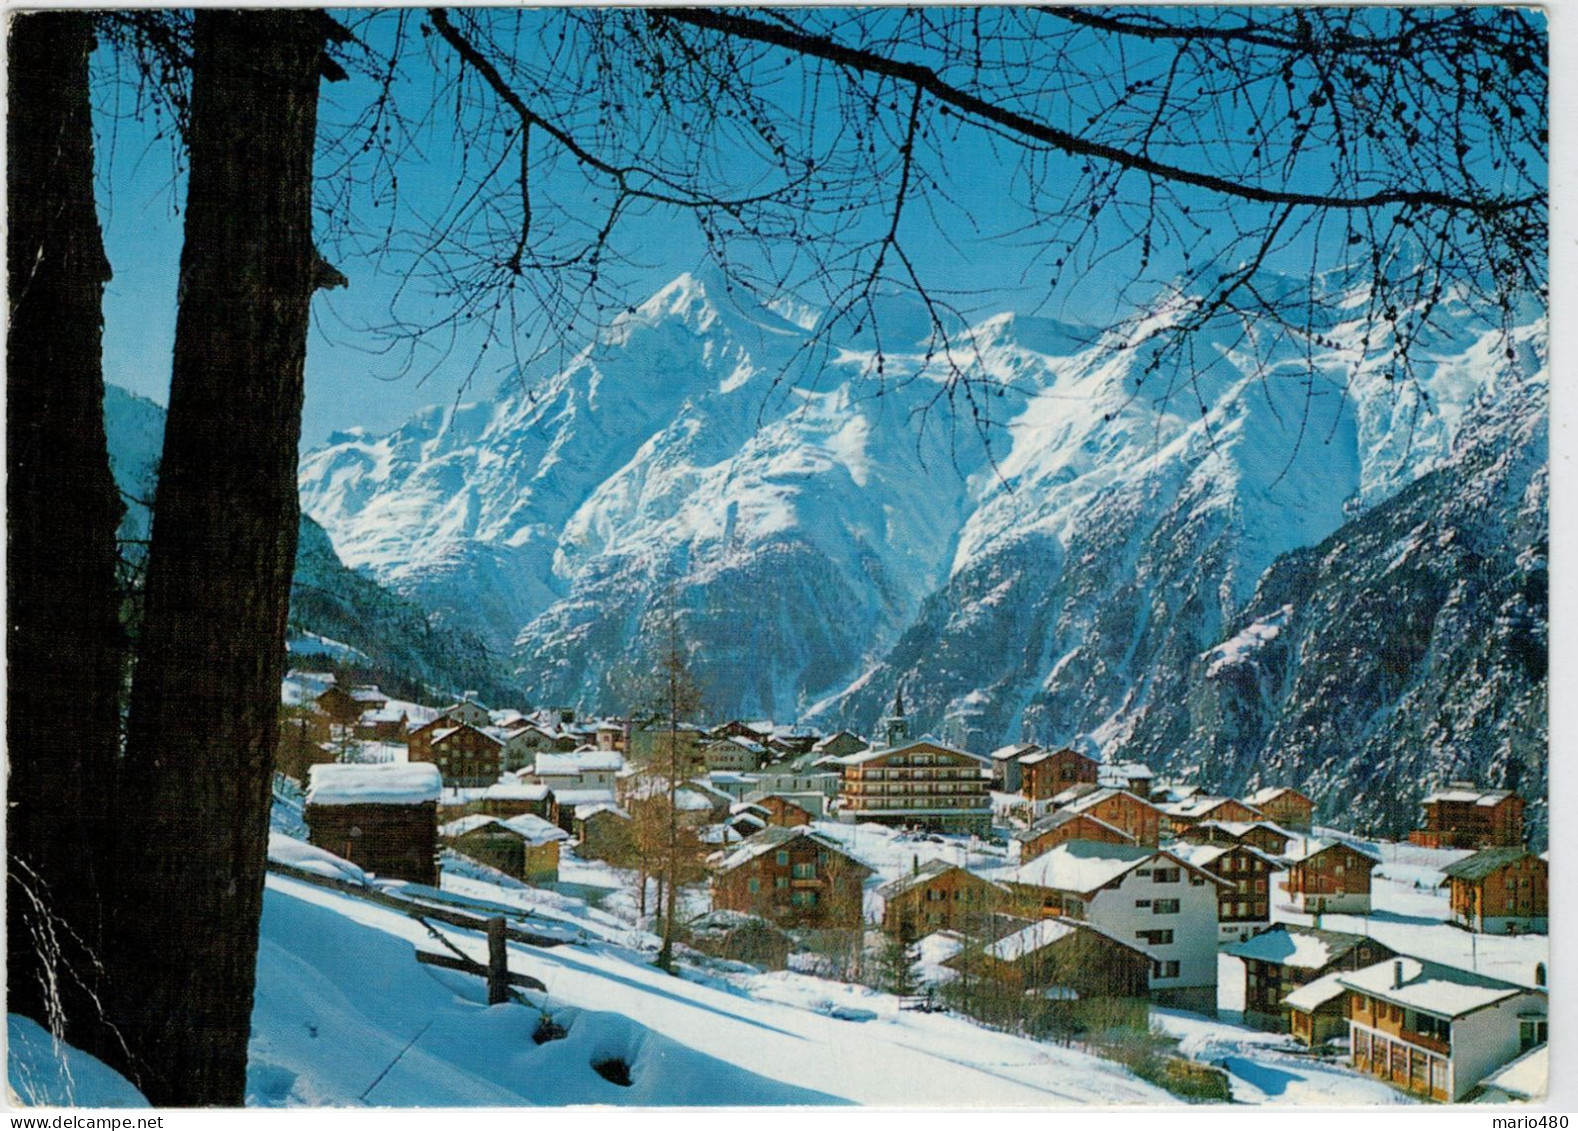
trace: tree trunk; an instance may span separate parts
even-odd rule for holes
[[[156,505],[129,725],[123,798],[127,871],[117,969],[138,992],[123,1022],[140,1060],[137,1082],[155,1105],[238,1105],[243,1101],[287,609],[297,535],[296,472],[309,304],[320,269],[312,238],[312,163],[326,22],[316,11],[200,9],[196,14],[188,195],[170,404]]]
[[[110,470],[103,419],[102,292],[110,273],[96,216],[88,71],[93,42],[91,16],[86,11],[15,15],[9,37],[10,101],[7,135],[9,331],[7,340],[8,674],[7,952],[9,1009],[44,1023],[78,1046],[117,1062],[118,1043],[100,1022],[104,870],[117,853],[106,825],[119,740],[119,700],[124,649],[118,613],[116,530],[123,510]]]

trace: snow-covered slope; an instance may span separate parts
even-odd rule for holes
[[[481,980],[416,964],[415,948],[440,949],[422,925],[402,914],[286,878],[271,875],[266,892],[248,1073],[249,1105],[490,1106],[601,1104],[652,1106],[871,1104],[908,1107],[1043,1106],[1071,1103],[1170,1103],[1171,1097],[1114,1064],[1065,1048],[986,1031],[959,1018],[900,1012],[888,996],[790,974],[765,975],[747,989],[664,975],[643,954],[597,940],[547,950],[511,944],[510,967],[544,981],[549,996],[527,993],[534,1005],[486,1006]],[[817,1005],[856,992],[871,1020],[837,1020]],[[538,1044],[532,1039],[545,1006],[568,1032],[564,1039]],[[450,942],[485,960],[486,940],[477,933],[443,929]],[[629,1068],[629,1086],[611,1083],[592,1066],[617,1059]]]
[[[908,343],[918,331],[898,308],[879,380],[869,340],[815,345],[802,325],[745,302],[715,279],[683,276],[619,319],[596,345],[561,370],[507,383],[492,402],[430,411],[389,436],[343,435],[302,461],[303,504],[327,529],[343,557],[513,652],[532,700],[623,709],[657,621],[672,611],[692,643],[712,714],[793,717],[869,730],[900,681],[924,730],[956,729],[985,748],[1023,735],[1054,742],[1087,732],[1104,748],[1160,759],[1172,735],[1141,741],[1146,713],[1171,708],[1174,680],[1228,631],[1278,556],[1316,543],[1452,457],[1460,432],[1498,402],[1518,399],[1542,369],[1543,322],[1532,318],[1512,350],[1468,310],[1456,309],[1461,335],[1414,342],[1414,370],[1405,373],[1375,332],[1361,355],[1360,302],[1333,310],[1315,337],[1263,341],[1229,318],[1193,336],[1181,367],[1154,367],[1151,347],[1127,349],[1051,321],[1001,314],[956,335],[952,355],[979,396],[969,401],[940,356]]]

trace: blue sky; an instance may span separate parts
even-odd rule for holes
[[[1112,313],[1119,289],[1133,277],[1133,257],[1081,264],[1060,274],[1045,260],[1041,230],[991,241],[981,236],[1017,229],[1028,216],[1016,202],[1025,194],[1014,156],[980,132],[966,131],[947,142],[946,197],[938,196],[934,213],[910,208],[902,230],[907,247],[931,278],[975,293],[967,300],[977,313],[1036,310],[1076,320],[1098,320]],[[174,173],[168,139],[158,138],[156,124],[103,115],[99,142],[102,216],[114,278],[106,293],[105,377],[162,403],[166,400],[181,231],[176,207],[185,188]],[[303,444],[314,447],[335,429],[361,424],[376,431],[396,426],[420,406],[453,400],[475,368],[467,399],[488,395],[510,366],[503,357],[479,363],[474,341],[463,338],[447,350],[433,348],[412,373],[365,328],[384,320],[392,296],[404,281],[401,263],[342,252],[331,256],[352,282],[348,290],[320,294],[314,303],[314,329],[309,343]],[[615,245],[639,265],[623,270],[629,298],[636,302],[680,272],[705,263],[704,245],[694,220],[685,215],[657,211],[628,223],[615,234]],[[399,170],[404,201],[425,212],[441,206],[456,183],[454,140],[440,125],[400,155]],[[368,103],[373,89],[363,78],[325,87],[322,117],[327,130]],[[1077,177],[1074,161],[1050,158],[1042,181],[1054,194]],[[402,96],[419,103],[430,77],[414,66]],[[774,95],[788,105],[804,93],[793,76],[778,79]],[[1163,56],[1146,57],[1142,51],[1125,59],[1134,74],[1162,65]],[[558,175],[547,188],[571,200],[582,188],[570,178]],[[1054,100],[1036,109],[1052,121],[1077,109]],[[814,128],[836,133],[838,122],[824,102]],[[1161,276],[1174,269],[1165,250],[1151,266]],[[723,166],[744,168],[744,158],[725,153]],[[1284,257],[1297,270],[1301,250],[1295,245]]]

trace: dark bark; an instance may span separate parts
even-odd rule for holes
[[[239,1105],[243,1099],[288,600],[297,533],[296,467],[310,298],[321,274],[312,239],[311,196],[318,82],[327,24],[317,11],[201,11],[196,14],[188,195],[170,404],[157,494],[127,741],[123,842],[128,866],[116,958],[133,998],[122,1021],[138,1057],[136,1080],[155,1105]]]
[[[88,64],[93,45],[91,16],[83,11],[14,16],[9,36],[10,106],[7,129],[9,331],[7,341],[8,673],[7,953],[9,1009],[56,1028],[72,1043],[106,1057],[117,1047],[93,1000],[103,989],[96,962],[101,946],[103,868],[115,852],[105,826],[118,747],[122,644],[115,576],[117,526],[123,509],[110,470],[102,412],[102,292],[110,275],[95,211]]]

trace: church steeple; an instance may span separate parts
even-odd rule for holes
[[[891,748],[904,744],[909,738],[909,726],[902,697],[902,684],[896,690],[890,715],[882,719],[880,723],[886,746]]]

